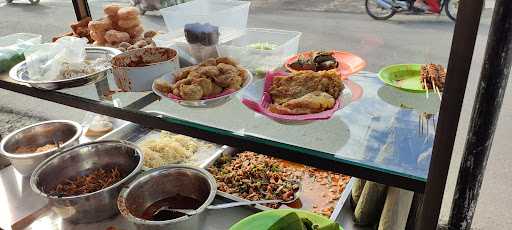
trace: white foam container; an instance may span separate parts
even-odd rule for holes
[[[291,31],[260,28],[248,28],[245,34],[233,40],[218,45],[217,49],[220,56],[227,56],[235,59],[243,66],[247,68],[254,73],[263,73],[281,67],[287,59],[289,57],[296,54],[298,50],[300,38],[303,33],[296,31]],[[277,46],[271,50],[262,50],[249,47],[249,45],[255,43],[270,43]]]

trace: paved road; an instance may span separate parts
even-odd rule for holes
[[[453,23],[444,16],[437,17],[397,16],[388,21],[382,22],[372,20],[364,14],[306,11],[295,10],[291,11],[282,10],[282,4],[276,4],[275,7],[255,7],[250,11],[249,26],[302,31],[301,50],[318,49],[340,49],[350,51],[362,56],[368,61],[367,71],[377,71],[384,66],[396,63],[422,63],[426,62],[447,63],[450,47],[453,28]],[[507,136],[512,128],[512,85],[507,92],[486,176],[473,227],[481,229],[508,229],[512,222],[512,213],[508,210],[512,205],[512,200],[509,195],[511,191],[511,171],[512,157],[509,153],[512,145]],[[43,34],[45,40],[50,40],[52,36],[67,30],[67,24],[74,20],[71,1],[53,0],[42,0],[42,5],[32,6],[21,2],[13,5],[6,5],[0,0],[0,36],[16,32],[30,32]],[[0,90],[0,111],[16,111],[13,113],[27,113],[17,117],[24,117],[28,114],[46,118],[63,118],[81,121],[85,112]],[[454,165],[458,164],[464,141],[485,46],[485,41],[489,28],[490,12],[486,11],[482,20],[462,114],[453,160]],[[150,14],[143,19],[148,28],[164,29],[163,20],[158,15]],[[450,174],[446,200],[442,218],[447,219],[446,213],[456,176],[456,166]],[[93,16],[98,17],[101,13],[102,1],[90,1]],[[0,113],[0,126],[7,127],[7,123],[14,123],[4,113]],[[273,4],[273,0],[259,0],[258,4]]]

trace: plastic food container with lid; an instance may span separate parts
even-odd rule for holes
[[[208,23],[219,28],[220,36],[219,41],[223,42],[231,40],[241,35],[245,32],[247,25],[247,21],[249,10],[250,2],[246,1],[207,0],[196,0],[162,9],[160,11],[163,17],[171,38],[176,42],[181,42],[186,43],[184,35],[184,28],[186,24],[199,23]]]
[[[24,60],[24,51],[33,46],[34,45],[41,44],[42,40],[42,36],[37,34],[23,33],[16,33],[1,37],[0,38],[0,73],[7,71],[15,65]]]
[[[265,72],[273,70],[283,65],[287,58],[297,53],[299,46],[299,42],[302,32],[271,29],[257,28],[248,28],[245,34],[233,40],[218,45],[217,49],[220,56],[229,56],[240,62],[241,65],[247,68],[252,72],[262,76]]]

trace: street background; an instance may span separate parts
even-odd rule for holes
[[[438,63],[446,65],[450,50],[454,24],[445,15],[437,16],[412,16],[398,15],[387,21],[374,21],[364,11],[364,0],[256,0],[252,2],[248,27],[261,27],[301,31],[303,35],[300,42],[300,50],[325,49],[347,50],[361,56],[368,61],[367,71],[377,72],[381,68],[387,65],[401,63]],[[512,129],[512,85],[506,94],[476,213],[473,225],[474,229],[509,229],[512,224],[512,214],[509,210],[512,205],[511,193],[512,189],[511,174],[512,157],[510,150],[512,146],[509,136]],[[30,5],[26,0],[18,0],[13,4],[6,4],[4,0],[0,0],[0,36],[18,32],[28,32],[42,34],[45,41],[49,41],[53,36],[70,30],[69,26],[75,19],[72,3],[68,0],[41,0],[40,5]],[[69,119],[81,122],[86,112],[33,98],[0,89],[0,136],[15,129],[40,120],[53,119]],[[446,221],[456,180],[458,167],[463,149],[488,33],[493,2],[488,0],[482,18],[457,137],[441,218]],[[157,13],[151,12],[143,18],[145,28],[161,30],[165,28],[162,18]],[[102,6],[113,1],[93,0],[89,2],[94,19],[102,15]],[[129,1],[117,1],[124,5]]]

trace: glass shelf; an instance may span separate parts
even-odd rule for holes
[[[111,76],[101,83],[57,91],[60,97],[73,96],[72,100],[85,101],[105,105],[109,108],[120,108],[124,111],[138,112],[143,107],[142,111],[160,111],[169,115],[165,122],[177,124],[202,132],[208,132],[213,135],[228,136],[243,143],[249,141],[255,142],[301,154],[307,159],[319,158],[360,168],[369,169],[369,173],[378,172],[405,178],[422,183],[426,181],[435,131],[435,124],[440,101],[436,94],[431,93],[427,98],[425,93],[416,93],[400,90],[384,84],[372,73],[365,72],[352,76],[347,84],[351,84],[362,89],[362,97],[353,100],[350,90],[345,90],[342,108],[327,120],[299,123],[284,123],[275,121],[254,112],[241,103],[241,97],[246,92],[241,92],[231,100],[215,107],[205,108],[195,108],[182,106],[167,99],[153,100],[146,102],[147,106],[130,107],[131,104],[151,95],[151,92],[119,92]],[[247,90],[253,90],[262,84],[262,80],[257,78]],[[72,106],[80,108],[79,103],[69,102]],[[101,91],[112,93],[106,98]],[[153,116],[148,113],[143,113],[144,116]],[[40,91],[49,94],[53,91]],[[95,110],[89,106],[86,110]],[[7,80],[5,75],[0,79]]]
[[[306,153],[331,155],[340,160],[345,160],[359,165],[400,175],[424,181],[427,176],[431,150],[433,143],[435,119],[440,101],[436,94],[431,94],[427,100],[424,93],[414,93],[402,91],[385,85],[379,81],[375,74],[367,73],[351,77],[350,80],[363,88],[363,95],[359,100],[351,102],[340,110],[331,119],[299,124],[283,124],[256,113],[244,106],[238,97],[220,106],[209,108],[195,108],[185,107],[166,99],[155,102],[143,109],[147,111],[161,111],[174,117],[201,125],[218,128],[221,133],[247,138],[253,137],[283,144],[279,146],[295,150],[300,146],[300,151]]]

